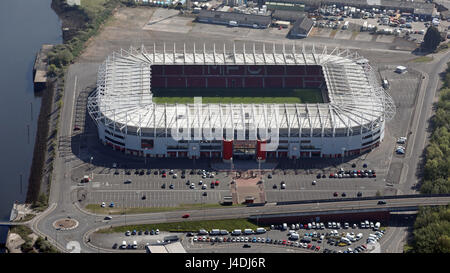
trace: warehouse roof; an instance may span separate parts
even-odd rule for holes
[[[294,22],[300,18],[301,17],[305,17],[306,15],[306,13],[297,11],[283,10],[275,10],[275,11],[272,15],[273,18],[277,20],[291,21]]]
[[[289,33],[290,36],[295,35],[293,36],[299,35],[303,35],[307,36],[310,31],[312,28],[314,23],[313,20],[307,17],[301,17],[295,22]]]
[[[230,12],[215,11],[205,10],[201,10],[197,17],[197,21],[216,23],[220,22],[227,23],[230,21],[235,21],[241,24],[253,24],[264,25],[268,26],[271,22],[271,17],[266,15],[246,14],[242,13]]]

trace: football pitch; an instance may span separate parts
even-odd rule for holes
[[[228,103],[237,104],[241,103],[246,104],[264,103],[265,104],[276,103],[280,104],[285,103],[323,103],[322,93],[320,89],[303,89],[281,88],[207,88],[183,88],[176,89],[157,88],[152,89],[153,97],[153,102],[158,104],[193,103],[194,101],[194,97],[202,97],[202,103],[220,103],[224,104]]]

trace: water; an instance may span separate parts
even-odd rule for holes
[[[9,220],[11,207],[14,201],[24,202],[25,201],[32,158],[38,117],[41,103],[41,98],[35,96],[33,89],[32,72],[35,56],[42,44],[53,44],[62,43],[61,23],[55,12],[50,8],[51,0],[0,0],[0,131],[0,221]],[[0,227],[0,238],[5,231],[5,227]],[[22,187],[20,187],[20,177],[22,173]],[[28,125],[30,136],[28,139]]]

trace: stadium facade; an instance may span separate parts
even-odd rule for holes
[[[98,126],[98,136],[102,142],[116,150],[137,156],[158,157],[219,158],[227,161],[233,158],[250,158],[262,160],[269,158],[304,158],[315,157],[334,158],[359,154],[377,147],[384,138],[385,124],[395,113],[395,107],[392,99],[380,85],[368,61],[350,50],[336,48],[330,51],[325,47],[318,51],[314,46],[308,49],[283,45],[282,51],[264,44],[259,50],[244,44],[238,53],[235,45],[218,49],[205,50],[205,46],[187,52],[185,46],[177,51],[175,44],[169,51],[164,44],[159,50],[155,45],[150,50],[145,48],[121,50],[110,55],[99,68],[96,90],[88,97],[88,112]],[[198,102],[179,104],[158,104],[153,102],[152,88],[187,88],[186,92],[193,88],[316,88],[322,91],[323,103],[287,104],[203,104]]]

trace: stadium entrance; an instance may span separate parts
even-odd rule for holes
[[[233,157],[237,159],[255,159],[256,157],[257,141],[245,140],[235,140],[233,143]]]

